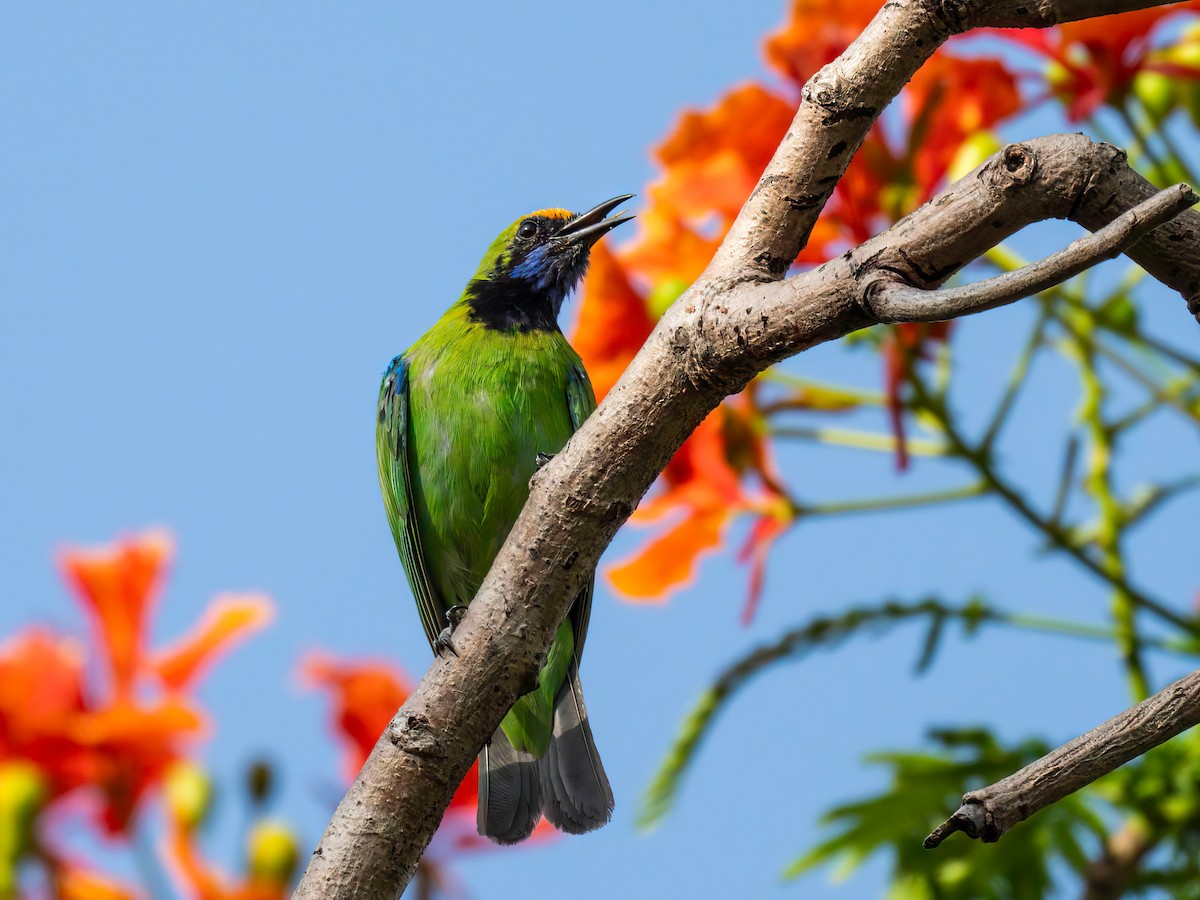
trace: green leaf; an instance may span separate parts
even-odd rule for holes
[[[1054,875],[1065,867],[1079,872],[1089,861],[1089,844],[1097,847],[1106,834],[1102,821],[1083,794],[1070,796],[1007,834],[999,844],[986,845],[965,840],[945,842],[935,853],[922,849],[920,838],[959,804],[964,793],[1007,776],[1047,752],[1049,748],[1042,740],[1028,740],[1007,748],[984,728],[936,731],[930,736],[934,746],[929,752],[888,752],[875,754],[868,759],[891,769],[891,785],[878,795],[831,809],[822,819],[833,833],[789,865],[784,874],[793,879],[826,865],[834,865],[840,873],[884,852],[894,861],[891,897],[927,897],[939,900],[979,900],[1046,896],[1054,887]]]

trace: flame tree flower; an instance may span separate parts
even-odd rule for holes
[[[407,699],[411,689],[411,682],[403,672],[386,662],[366,660],[340,660],[315,651],[301,662],[300,675],[303,685],[326,692],[332,704],[332,728],[343,747],[343,771],[347,782],[353,780],[391,719]],[[448,865],[458,855],[497,847],[476,832],[476,818],[478,799],[478,763],[471,766],[444,813],[441,825],[421,860],[417,875],[417,895],[422,898],[454,891],[454,881]],[[556,833],[544,818],[534,830],[531,840],[546,840]]]
[[[64,799],[78,797],[93,808],[105,834],[127,838],[145,795],[159,785],[169,766],[186,757],[194,741],[203,734],[205,715],[191,694],[201,674],[223,651],[269,621],[273,610],[267,598],[255,595],[223,595],[212,602],[198,626],[172,646],[157,652],[146,646],[146,635],[173,549],[167,535],[155,531],[94,550],[68,549],[59,557],[62,569],[92,627],[89,644],[36,626],[0,646],[0,767],[24,766],[40,780],[43,794],[23,847],[43,859],[53,881],[82,880],[81,870],[64,862],[57,848],[46,847],[38,836],[37,823],[46,815],[58,815]]]

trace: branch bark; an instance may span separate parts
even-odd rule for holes
[[[890,273],[867,286],[866,297],[876,319],[882,323],[923,322],[941,321],[994,309],[1051,288],[1101,262],[1121,254],[1159,226],[1173,219],[1200,200],[1187,184],[1180,184],[1156,194],[1087,237],[1081,238],[1057,253],[1016,270],[976,283],[932,291],[911,285]]]
[[[1162,0],[891,0],[844,54],[810,80],[791,128],[704,275],[668,310],[625,374],[564,450],[533,478],[529,501],[454,636],[458,656],[436,660],[384,733],[330,822],[295,893],[296,898],[394,898],[404,889],[470,763],[518,696],[531,689],[546,648],[570,603],[604,549],[675,451],[711,410],[773,362],[878,321],[866,294],[884,276],[927,291],[1022,226],[1046,217],[1069,217],[1095,231],[1157,193],[1153,186],[1129,169],[1120,150],[1077,135],[1061,135],[1013,145],[880,236],[815,270],[783,280],[844,169],[878,115],[935,49],[951,35],[976,27],[1050,26],[1058,22],[1159,5]],[[1189,210],[1129,247],[1129,255],[1200,310],[1200,214]]]
[[[1200,722],[1200,670],[1196,670],[1149,698],[995,784],[966,794],[959,809],[924,840],[924,847],[934,849],[952,834],[959,831],[985,842],[996,842],[1014,825]]]

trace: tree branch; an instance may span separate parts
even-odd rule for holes
[[[882,275],[867,287],[866,298],[877,320],[882,323],[935,322],[990,310],[1039,293],[1127,250],[1154,229],[1171,220],[1200,200],[1186,184],[1179,184],[1162,191],[1121,215],[1096,232],[1041,260],[983,281],[948,289],[930,290],[904,283],[893,272]]]
[[[996,842],[1014,825],[1200,722],[1200,669],[1172,684],[1158,693],[993,785],[966,794],[959,809],[924,840],[926,849],[936,848],[950,835],[959,831],[985,842]]]
[[[529,691],[557,626],[610,540],[685,438],[719,402],[773,362],[875,322],[865,298],[865,284],[886,266],[915,286],[932,287],[1030,220],[1067,215],[1098,230],[1155,192],[1125,165],[1120,152],[1078,136],[1061,136],[1013,146],[875,240],[814,271],[780,282],[849,161],[878,115],[930,54],[951,35],[973,27],[1048,26],[1062,21],[1157,5],[1153,0],[890,0],[851,48],[809,82],[794,123],[704,276],[668,310],[622,378],[564,449],[532,479],[529,500],[454,636],[458,656],[436,660],[383,735],[333,816],[294,895],[298,898],[395,898],[408,882],[462,776],[517,697]],[[1128,251],[1147,270],[1200,305],[1200,215],[1190,211],[1153,232]]]

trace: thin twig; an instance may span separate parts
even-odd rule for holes
[[[1130,584],[1125,577],[1108,571],[1072,540],[1068,530],[1041,516],[1021,493],[1001,477],[985,456],[976,448],[970,445],[954,425],[946,411],[930,393],[918,374],[909,370],[909,383],[922,403],[937,419],[957,455],[972,465],[993,491],[1003,499],[1019,515],[1044,535],[1052,545],[1060,547],[1084,567],[1111,586],[1127,592],[1139,605],[1189,634],[1200,635],[1200,621],[1184,616]]]
[[[1079,441],[1077,434],[1071,433],[1068,438],[1066,446],[1054,503],[1048,521],[1056,528],[1061,528],[1077,462]]]
[[[834,428],[790,426],[779,426],[768,429],[767,433],[769,437],[808,440],[829,445],[840,446],[857,449],[872,450],[894,453],[897,445],[897,440],[893,435]],[[947,451],[945,444],[938,441],[915,439],[907,439],[906,448],[911,455],[924,456],[944,456]]]
[[[866,301],[877,319],[882,323],[933,322],[974,314],[1009,304],[1057,285],[1104,260],[1112,258],[1127,250],[1150,232],[1173,219],[1200,200],[1187,184],[1178,184],[1159,193],[1116,218],[1106,226],[1074,242],[1062,250],[1013,272],[1008,272],[982,281],[950,288],[927,289],[911,285],[880,272],[866,288]]]
[[[1031,334],[1025,344],[1009,378],[1009,382],[980,443],[981,448],[986,452],[990,451],[1014,405],[1021,388],[1026,383],[1033,357],[1042,344],[1046,325],[1050,316],[1049,308],[1043,305]]]
[[[1013,826],[1200,722],[1200,669],[1171,684],[1163,690],[995,784],[966,794],[959,809],[924,840],[926,849],[936,848],[950,835],[958,831],[985,842],[996,842]]]
[[[799,505],[796,510],[797,515],[812,516],[828,516],[914,508],[979,497],[988,491],[988,485],[983,481],[968,486],[918,494],[850,501],[841,501],[812,505]]]

